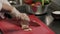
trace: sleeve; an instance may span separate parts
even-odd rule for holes
[[[2,0],[0,0],[0,12],[2,8]]]

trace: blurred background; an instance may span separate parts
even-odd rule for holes
[[[42,21],[50,28],[57,34],[60,34],[60,0],[8,0],[11,5],[15,7],[21,12],[28,14],[34,14],[36,16]]]

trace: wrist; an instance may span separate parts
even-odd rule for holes
[[[12,11],[11,9],[11,14],[12,16],[19,17],[21,13],[15,8],[13,7]]]

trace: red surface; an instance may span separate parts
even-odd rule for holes
[[[25,3],[30,5],[31,3],[32,5],[32,0],[24,0]]]
[[[22,30],[20,26],[16,25],[15,24],[12,24],[14,22],[14,23],[17,23],[17,21],[11,21],[11,20],[2,20],[0,21],[0,28],[4,32],[4,34],[55,34],[52,30],[47,27],[43,22],[39,20],[38,18],[36,18],[34,15],[30,15],[29,17],[30,17],[31,20],[31,22],[30,22],[30,26],[32,28],[32,31],[27,31],[28,32]],[[37,24],[33,23],[33,22],[36,22]],[[37,24],[39,24],[37,25]],[[40,25],[38,26],[38,25]],[[32,22],[33,21],[33,22]]]

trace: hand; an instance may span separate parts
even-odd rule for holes
[[[23,13],[22,14],[21,12],[20,17],[22,20],[30,21],[30,19],[27,14]]]
[[[16,9],[14,8],[12,9],[10,14],[14,17],[16,17],[16,19],[22,19],[20,20],[30,21],[30,20],[27,14],[25,13],[21,13]]]

